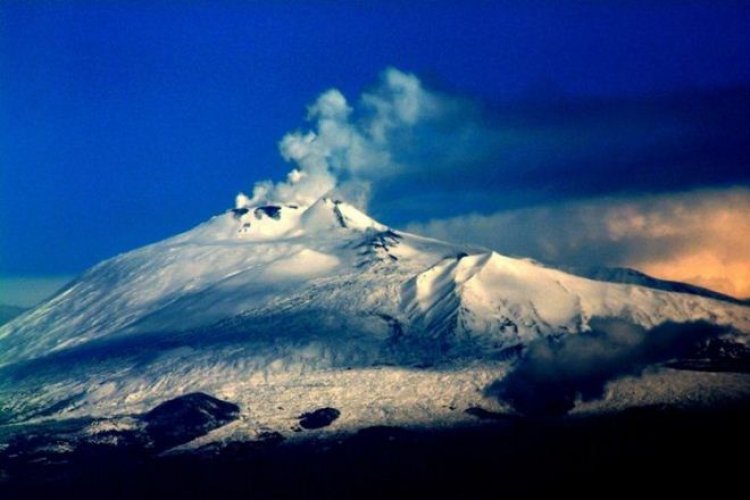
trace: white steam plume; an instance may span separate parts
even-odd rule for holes
[[[438,96],[425,90],[416,76],[389,67],[382,75],[378,86],[372,91],[364,94],[353,108],[340,91],[333,89],[324,92],[308,109],[307,119],[314,124],[311,130],[290,132],[279,142],[279,150],[285,160],[294,164],[285,181],[276,183],[264,181],[255,184],[251,198],[241,194],[237,196],[237,207],[268,203],[291,203],[307,206],[326,194],[336,192],[354,204],[365,205],[371,181],[397,173],[402,167],[393,159],[391,138],[413,127],[419,123],[437,117],[441,112],[441,102]]]

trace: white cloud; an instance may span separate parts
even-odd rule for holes
[[[243,198],[242,202],[250,205],[268,202],[294,203],[308,205],[333,190],[339,190],[363,203],[369,192],[369,184],[376,179],[396,174],[402,167],[393,159],[391,137],[437,115],[440,109],[440,98],[424,89],[418,78],[390,67],[383,73],[379,84],[373,91],[364,94],[356,106],[351,106],[344,95],[336,89],[325,91],[308,109],[307,120],[313,122],[313,129],[288,133],[280,141],[279,150],[285,160],[295,165],[284,182],[274,183],[267,181],[256,183],[251,199]]]

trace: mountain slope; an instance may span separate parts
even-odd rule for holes
[[[0,328],[0,413],[12,420],[54,416],[108,417],[146,410],[179,395],[199,391],[236,402],[243,409],[242,423],[224,432],[253,433],[265,429],[289,429],[289,419],[322,405],[342,408],[338,428],[356,428],[364,422],[433,422],[461,418],[445,408],[494,404],[484,390],[513,366],[508,360],[536,340],[589,331],[592,318],[614,318],[648,328],[667,322],[705,321],[733,328],[739,343],[750,330],[750,308],[705,297],[587,279],[542,266],[530,260],[508,258],[483,249],[466,248],[389,229],[347,204],[323,198],[307,208],[291,205],[241,206],[167,240],[118,256],[93,267],[53,299]],[[731,379],[745,390],[747,379]]]
[[[748,301],[740,299],[708,289],[690,284],[666,280],[658,279],[636,270],[627,268],[616,268],[595,267],[591,268],[576,268],[566,269],[571,273],[595,280],[615,283],[639,285],[660,290],[667,291],[690,294],[701,296],[734,303],[746,305]]]

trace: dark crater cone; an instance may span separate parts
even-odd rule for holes
[[[239,407],[235,404],[218,399],[203,393],[191,393],[160,404],[141,417],[146,424],[146,431],[158,448],[168,447],[187,442],[239,418]]]
[[[340,412],[337,408],[326,407],[325,408],[321,408],[314,411],[302,414],[299,422],[301,427],[305,429],[316,429],[329,426],[332,422],[339,418]]]

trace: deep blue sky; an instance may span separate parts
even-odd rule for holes
[[[388,65],[415,73],[430,87],[467,96],[485,106],[486,119],[523,129],[526,135],[504,159],[519,164],[518,178],[493,177],[489,185],[503,196],[486,191],[460,210],[494,210],[552,199],[625,189],[633,191],[703,185],[748,184],[745,170],[750,63],[750,4],[746,2],[553,2],[416,3],[272,2],[202,2],[149,5],[145,2],[11,2],[0,3],[0,275],[44,275],[76,273],[102,259],[186,229],[227,208],[238,190],[248,190],[256,179],[281,178],[287,169],[277,152],[277,141],[288,131],[304,125],[305,107],[322,91],[333,86],[354,99]],[[399,224],[457,210],[454,205],[410,201],[415,192],[402,186],[386,186],[374,211],[388,223]],[[614,157],[628,173],[615,178],[595,168],[596,163]],[[486,184],[486,178],[467,178],[467,183]],[[708,159],[726,159],[718,169]],[[671,162],[680,168],[659,170]],[[392,213],[387,207],[410,207]]]

